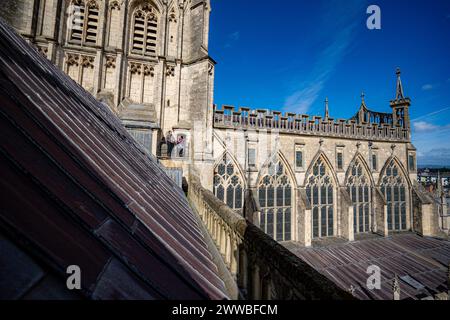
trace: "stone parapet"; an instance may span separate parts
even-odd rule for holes
[[[402,126],[385,123],[381,124],[377,123],[359,123],[355,120],[324,118],[317,116],[310,117],[310,116],[301,114],[287,113],[283,117],[281,112],[262,110],[250,110],[247,108],[239,108],[238,112],[231,106],[224,106],[222,110],[214,107],[214,127],[219,128],[230,129],[279,130],[280,132],[316,136],[346,138],[376,141],[406,142],[410,141],[410,131]]]
[[[232,210],[219,200],[209,191],[202,187],[200,180],[195,176],[191,174],[190,179],[188,197],[191,204],[196,210],[223,258],[224,262],[236,281],[244,298],[255,300],[316,299],[353,299],[351,295],[338,287],[332,282],[270,237],[252,223]],[[257,206],[249,205],[243,211],[258,210]],[[253,216],[254,212],[246,212],[245,216],[249,217]],[[256,203],[250,200],[245,203]],[[246,194],[251,196],[251,192]]]

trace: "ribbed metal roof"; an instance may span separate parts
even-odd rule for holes
[[[218,276],[201,230],[201,226],[182,192],[161,169],[154,158],[141,148],[124,129],[120,122],[104,104],[100,103],[40,54],[2,21],[0,21],[0,162],[1,177],[0,226],[1,283],[16,288],[12,291],[2,285],[1,295],[4,299],[28,296],[36,278],[29,280],[26,276],[27,269],[17,276],[16,282],[11,270],[23,270],[13,267],[20,265],[19,252],[31,259],[45,272],[54,274],[57,279],[65,284],[66,268],[70,265],[79,265],[82,271],[82,295],[88,298],[109,299],[113,298],[156,299],[227,299],[223,282]],[[26,277],[30,283],[18,281]],[[4,252],[17,252],[7,256]]]
[[[355,296],[360,299],[392,299],[392,285],[395,274],[399,277],[402,299],[419,299],[425,296],[447,291],[446,273],[450,262],[450,241],[426,237],[422,237],[415,234],[407,233],[394,235],[387,238],[378,237],[359,241],[341,243],[318,248],[302,248],[290,243],[289,248],[294,253],[345,290],[349,290],[352,285],[355,289]],[[368,290],[366,282],[369,276],[367,268],[372,265],[378,266],[381,270],[381,290]],[[421,284],[425,289],[420,289]]]

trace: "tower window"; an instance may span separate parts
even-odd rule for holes
[[[98,27],[99,23],[99,6],[97,1],[92,0],[85,3],[83,0],[73,0],[71,7],[71,14],[72,20],[70,26],[69,34],[69,38],[71,42],[90,44],[95,44],[97,40]]]
[[[133,23],[132,45],[131,51],[135,54],[146,55],[150,55],[155,56],[157,49],[157,38],[158,28],[156,10],[149,5],[144,5],[138,7],[134,12],[132,19]]]

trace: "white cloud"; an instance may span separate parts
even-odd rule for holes
[[[286,97],[284,105],[284,109],[291,112],[304,113],[308,112],[319,96],[323,88],[332,74],[349,50],[353,39],[356,33],[355,31],[358,26],[358,17],[360,13],[361,2],[354,1],[337,1],[331,2],[335,5],[330,5],[328,10],[324,12],[323,20],[316,30],[322,30],[315,38],[322,39],[323,43],[328,43],[317,56],[307,81],[299,82],[297,89]],[[329,38],[329,34],[334,34],[333,38]],[[337,7],[340,12],[335,12]]]
[[[301,114],[307,113],[309,110],[311,105],[314,103],[323,87],[323,81],[318,81],[317,83],[309,85],[305,88],[294,93],[286,99],[285,104],[285,109],[294,112],[294,111]]]
[[[426,91],[431,90],[435,87],[431,84],[426,84],[422,86],[422,90]]]
[[[446,166],[450,165],[450,148],[434,148],[425,153],[419,154],[417,155],[419,164],[423,166],[424,165],[437,165]]]
[[[228,35],[228,40],[225,45],[225,48],[229,48],[233,46],[233,44],[239,40],[240,38],[240,31],[236,31]]]
[[[414,128],[416,132],[427,132],[435,130],[439,128],[439,127],[430,123],[423,121],[418,121],[413,123],[413,128]]]

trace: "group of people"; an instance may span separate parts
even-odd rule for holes
[[[177,140],[175,137],[172,132],[173,131],[168,131],[168,132],[165,138],[164,136],[162,139],[161,145],[165,143],[166,145],[167,143],[167,155],[168,157],[172,157],[174,149],[175,148],[176,155],[179,157],[184,157],[185,149],[185,139],[184,135],[179,135]]]

